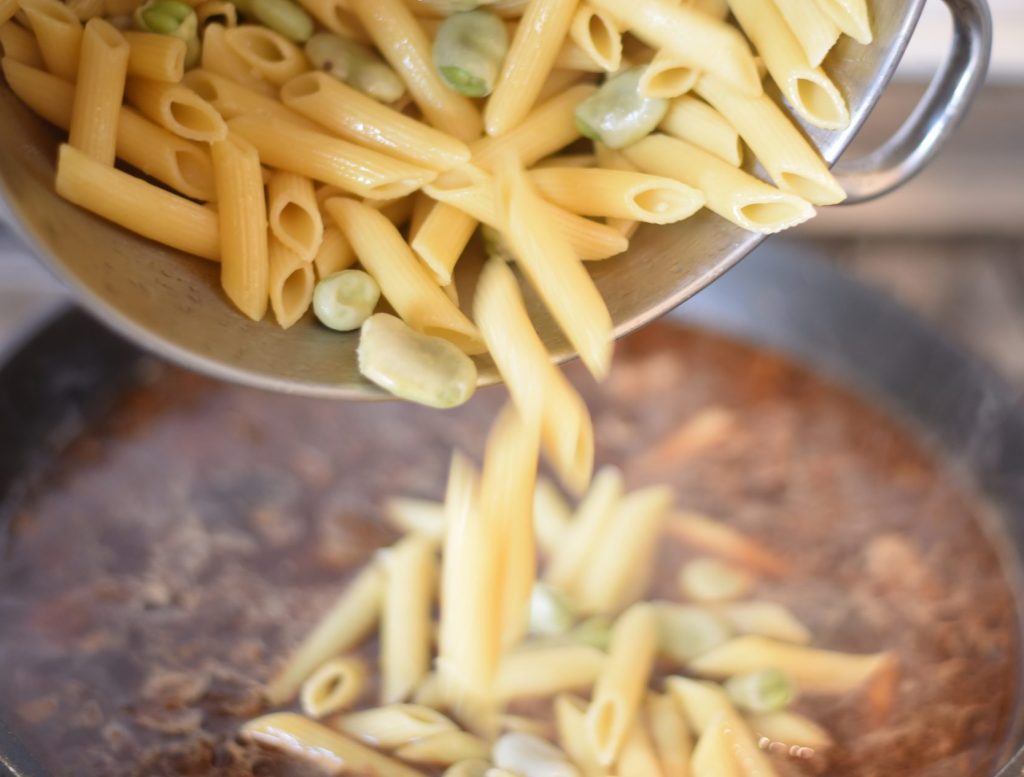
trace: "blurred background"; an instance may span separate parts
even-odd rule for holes
[[[835,262],[864,281],[882,288],[936,324],[951,337],[976,351],[1024,389],[1024,2],[1020,0],[989,0],[994,18],[995,44],[988,82],[970,114],[936,161],[908,186],[875,202],[852,207],[824,209],[818,218],[768,243],[767,250],[786,250],[790,240],[812,247],[826,261]],[[952,33],[944,2],[931,0],[893,83],[849,152],[855,154],[881,144],[912,110],[945,53]],[[14,334],[61,299],[59,287],[3,232],[0,222],[0,350],[8,347]]]

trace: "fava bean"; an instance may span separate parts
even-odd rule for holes
[[[332,274],[320,280],[314,289],[313,304],[315,315],[325,326],[338,331],[351,331],[359,328],[372,314],[380,298],[380,288],[372,277],[363,271],[349,269]]]
[[[354,41],[329,33],[316,33],[305,43],[305,52],[314,68],[321,70],[384,103],[394,102],[404,94],[405,85],[394,71],[370,48]]]
[[[201,50],[198,34],[198,19],[192,7],[178,0],[150,0],[135,10],[134,20],[137,27],[143,31],[171,36],[185,41],[187,45],[185,67],[193,66],[198,62]]]
[[[724,686],[732,701],[743,710],[759,714],[778,711],[787,707],[795,697],[795,685],[791,677],[783,671],[775,669],[765,669],[732,677],[725,682]]]
[[[439,27],[433,45],[433,59],[435,67],[447,85],[455,91],[469,97],[483,97],[490,94],[500,73],[502,64],[508,50],[508,35],[504,24],[498,16],[485,9],[451,14]]]
[[[639,90],[639,83],[645,67],[634,67],[613,75],[593,94],[578,105],[575,111],[575,119],[578,130],[586,137],[598,141],[613,149],[619,149],[637,142],[653,132],[668,111],[668,100],[643,97]]]

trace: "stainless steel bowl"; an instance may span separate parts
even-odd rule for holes
[[[273,390],[315,396],[354,399],[379,397],[382,392],[359,375],[355,360],[356,337],[325,330],[309,318],[283,332],[270,319],[256,324],[235,312],[220,293],[216,266],[139,238],[60,199],[53,191],[54,163],[59,134],[24,108],[4,85],[0,86],[0,197],[6,200],[14,225],[37,256],[65,281],[87,308],[113,328],[166,357],[220,378]],[[616,335],[622,335],[667,312],[727,271],[762,240],[705,211],[676,226],[640,229],[625,256],[592,265],[593,275],[612,313]],[[966,110],[984,77],[991,41],[991,23],[985,0],[945,0],[955,22],[951,52],[922,102],[900,130],[882,148],[858,160],[844,161],[835,168],[853,203],[869,199],[897,187],[918,172],[937,151]],[[862,125],[887,84],[911,36],[925,0],[879,0],[873,4],[876,43],[866,47],[844,38],[825,65],[850,104],[852,122],[842,133],[804,128],[830,162],[836,160]],[[547,347],[558,360],[574,355],[561,333],[534,297],[529,300],[532,316]],[[498,377],[487,357],[480,360],[481,382],[493,382]],[[461,281],[473,272],[473,261],[460,263]]]

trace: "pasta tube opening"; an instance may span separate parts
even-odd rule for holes
[[[850,117],[846,102],[832,81],[821,72],[809,71],[795,75],[795,87],[791,92],[791,97],[796,100],[795,110],[814,125],[826,129],[841,129],[849,125]]]
[[[190,89],[179,85],[167,84],[146,79],[129,78],[125,93],[128,101],[147,117],[179,136],[187,139],[208,142],[223,140],[227,135],[227,125],[215,108]]]
[[[794,171],[788,170],[780,172],[780,184],[788,190],[813,203],[828,203],[836,201],[837,189],[835,180],[828,176],[828,180],[824,180]]]
[[[213,170],[209,155],[200,148],[184,147],[184,146],[173,151],[171,168],[177,170],[179,182],[175,187],[183,194],[205,200],[215,199]]]
[[[635,188],[631,195],[631,201],[639,211],[638,219],[650,223],[672,223],[687,217],[693,213],[694,198],[692,190],[681,187],[677,189],[669,186],[651,185],[640,185]]]
[[[672,99],[680,96],[690,91],[696,83],[700,74],[698,70],[679,61],[671,55],[659,53],[648,65],[640,79],[638,86],[640,94],[644,97],[655,99]]]
[[[303,51],[281,35],[267,28],[254,25],[246,25],[225,31],[224,38],[231,50],[262,76],[273,84],[278,86],[310,68]]]
[[[197,140],[208,140],[218,135],[223,123],[215,113],[211,112],[208,106],[200,105],[187,100],[173,99],[167,103],[168,118],[176,125],[174,131],[182,136]]]
[[[623,50],[621,33],[608,14],[583,4],[576,13],[570,29],[570,37],[586,54],[606,72],[614,72],[621,66]]]
[[[771,198],[759,198],[744,202],[740,200],[736,202],[734,212],[738,223],[750,230],[765,233],[772,233],[790,228],[814,216],[814,209],[809,203],[797,197],[784,195],[775,195]]]

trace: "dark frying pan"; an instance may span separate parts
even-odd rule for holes
[[[992,506],[1001,526],[991,527],[1012,541],[999,543],[1014,590],[1024,592],[1021,570],[1024,557],[1024,412],[1019,397],[996,375],[952,345],[903,308],[783,243],[776,243],[758,253],[675,313],[680,320],[779,351],[855,390],[909,424],[929,444],[969,477]],[[119,387],[131,380],[147,357],[77,310],[56,315],[0,368],[0,496],[0,553],[3,549],[4,506],[9,509],[32,478],[107,404],[116,400]],[[44,777],[48,774],[0,723],[0,777]],[[1024,750],[1004,754],[1007,761],[997,777],[1018,776],[1024,765]],[[1018,708],[1010,742],[1020,743],[1023,716]],[[1017,596],[1018,623],[1024,622],[1023,596]]]

